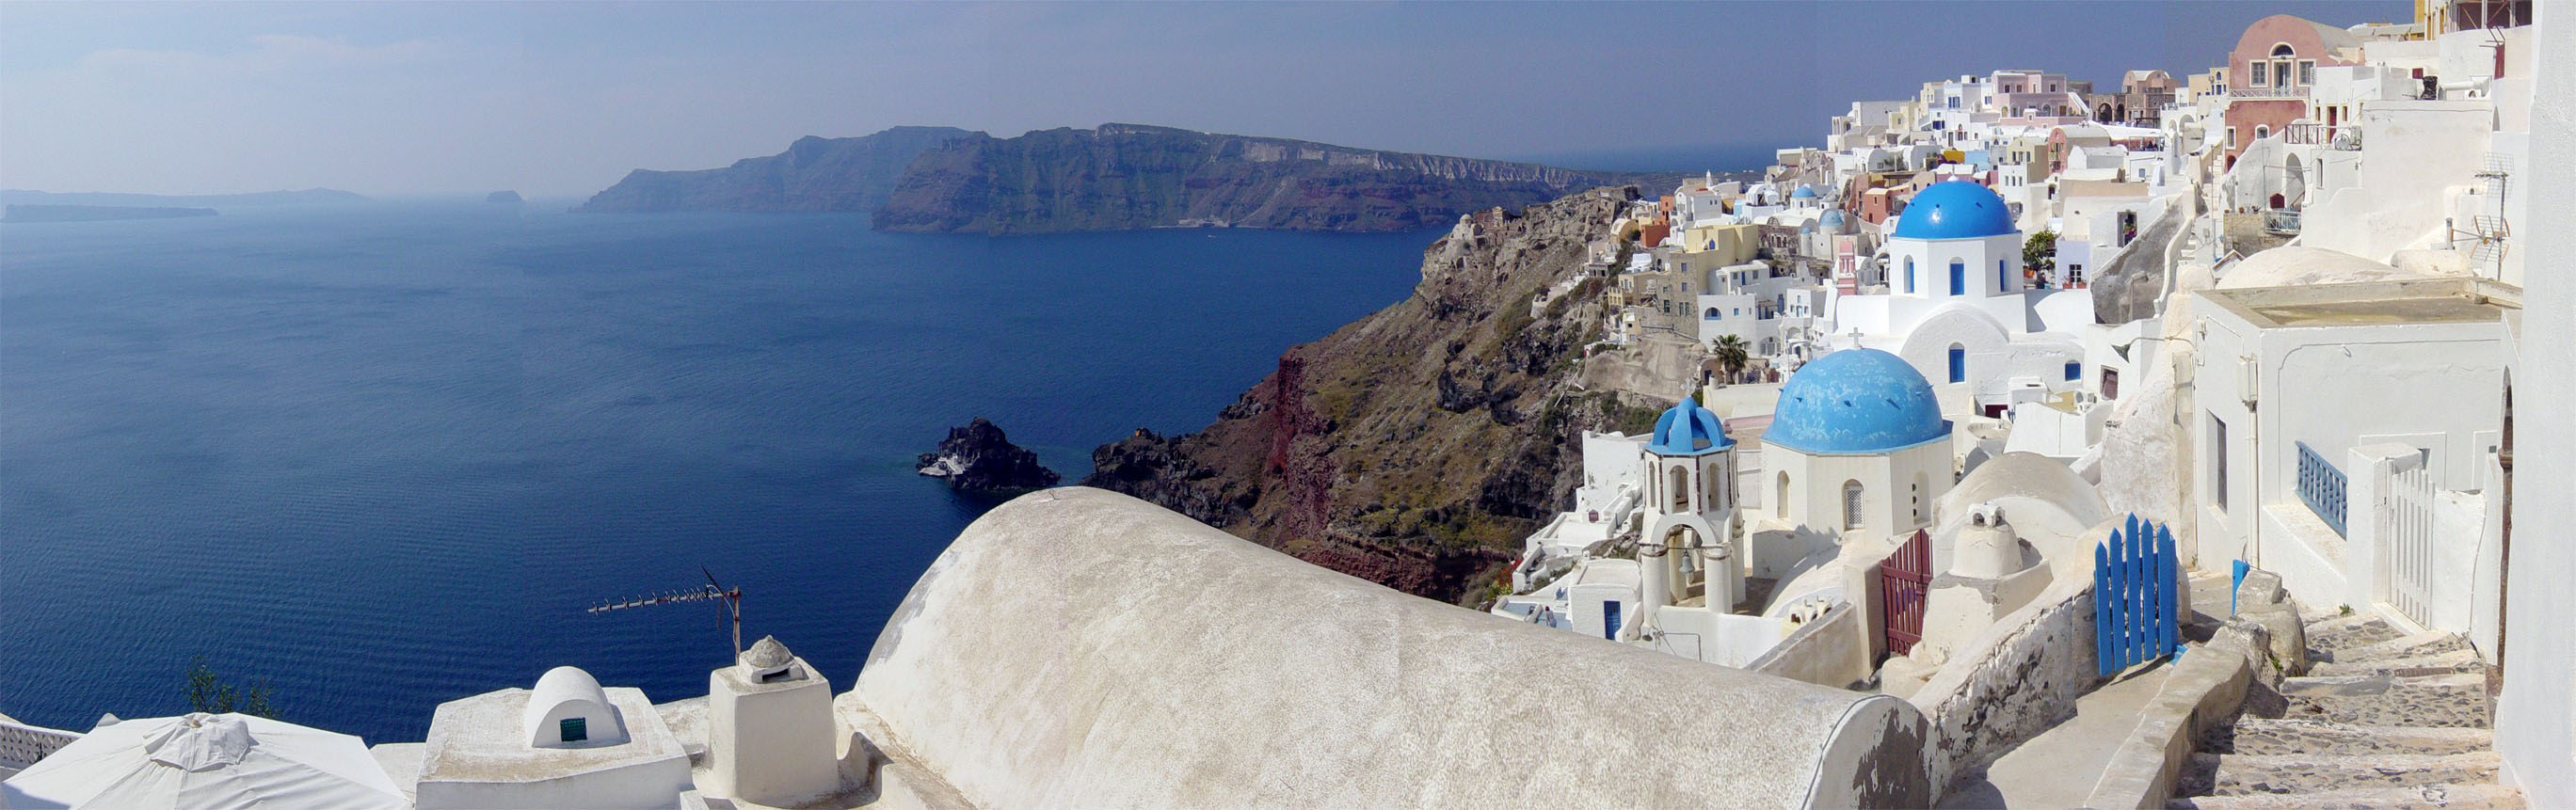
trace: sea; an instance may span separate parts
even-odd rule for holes
[[[322,207],[239,208],[201,219],[0,225],[0,712],[35,725],[85,731],[106,713],[134,719],[186,712],[188,671],[200,664],[230,684],[263,684],[280,718],[385,742],[422,740],[439,702],[534,682],[547,668],[570,664],[662,703],[706,694],[709,672],[732,658],[731,615],[720,601],[667,604],[592,614],[594,604],[716,584],[739,589],[743,643],[772,634],[848,690],[889,613],[949,540],[996,501],[956,494],[913,468],[951,426],[988,416],[1072,483],[1090,470],[1089,450],[1138,429],[1193,431],[1271,370],[1280,352],[1409,295],[1434,232],[1359,234],[1181,230],[1005,237],[876,233],[852,213],[576,214],[565,200],[511,204],[414,199]]]

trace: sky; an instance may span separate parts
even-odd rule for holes
[[[0,1],[0,188],[207,194],[330,186],[380,196],[470,194],[510,188],[535,196],[587,196],[637,168],[695,169],[778,152],[800,135],[857,136],[898,125],[950,125],[1008,136],[1034,129],[1126,122],[1476,157],[1543,159],[1590,168],[1729,169],[1741,166],[1608,165],[1744,154],[1820,142],[1829,118],[1856,100],[1905,98],[1925,81],[2008,68],[2046,68],[2114,90],[2122,70],[2160,68],[2183,76],[2218,63],[2247,23],[2276,12],[2341,25],[2408,18],[2407,0],[2329,3],[2186,2],[1226,3],[370,3],[65,4]]]

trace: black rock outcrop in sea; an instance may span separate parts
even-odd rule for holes
[[[987,419],[976,417],[967,426],[952,428],[935,452],[919,455],[917,473],[945,479],[952,489],[975,491],[1007,491],[1043,488],[1056,485],[1061,480],[1057,473],[1039,464],[1035,452],[1010,444],[1002,430]]]

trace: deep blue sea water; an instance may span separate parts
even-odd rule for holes
[[[184,672],[196,656],[230,679],[267,678],[283,718],[386,741],[421,740],[437,702],[534,681],[548,667],[569,663],[664,702],[698,695],[732,652],[721,608],[695,603],[589,615],[582,608],[606,598],[696,586],[702,565],[745,592],[745,642],[773,633],[847,689],[887,614],[945,544],[988,504],[955,496],[911,467],[953,425],[987,415],[1070,480],[1088,471],[1088,449],[1138,428],[1193,430],[1271,369],[1280,351],[1406,296],[1432,234],[1338,235],[1222,231],[1162,231],[1009,238],[875,233],[852,214],[570,215],[560,205],[390,202],[347,207],[238,209],[203,219],[0,226],[0,712],[40,725],[86,730],[100,713],[153,717],[185,711]]]

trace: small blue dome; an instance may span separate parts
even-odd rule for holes
[[[1955,180],[1934,183],[1917,193],[1901,212],[1894,236],[1901,238],[1939,239],[1983,237],[2017,233],[2012,217],[2003,200],[1992,191],[1974,182]]]
[[[1646,449],[1655,454],[1667,456],[1694,456],[1724,451],[1735,445],[1734,440],[1725,434],[1721,421],[1712,411],[1698,405],[1694,398],[1686,397],[1658,418]]]
[[[1818,195],[1811,186],[1804,184],[1799,184],[1792,192],[1790,196],[1794,199],[1809,199],[1814,198]]]
[[[1827,228],[1840,228],[1846,224],[1846,217],[1843,211],[1839,209],[1828,209],[1821,219],[1822,223]]]
[[[1809,454],[1876,454],[1947,438],[1952,425],[1942,418],[1933,391],[1925,378],[1903,359],[1882,350],[1862,348],[1831,352],[1798,368],[1782,387],[1772,423],[1763,435],[1766,441]]]

